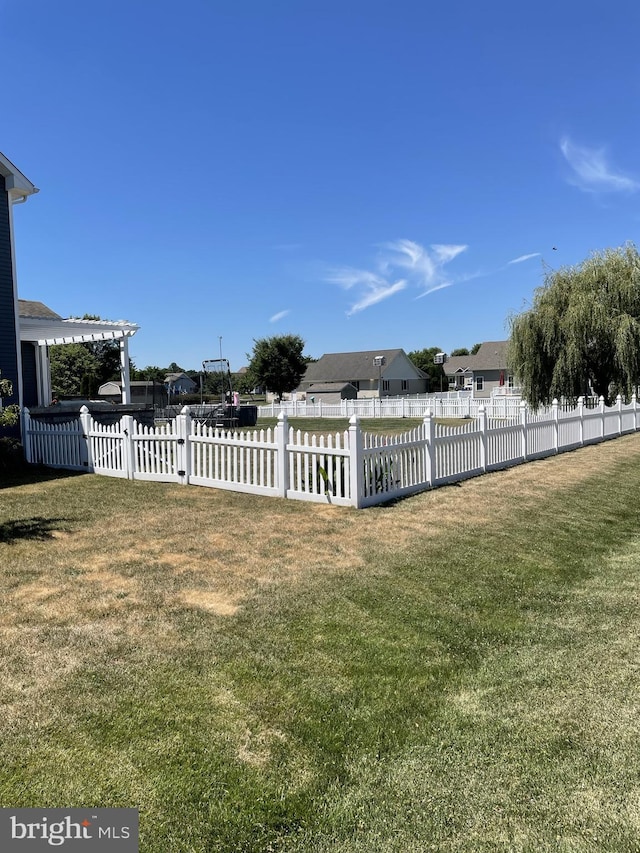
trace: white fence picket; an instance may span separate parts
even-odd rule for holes
[[[216,427],[192,421],[189,439],[189,474],[188,479],[191,484],[222,488],[262,495],[275,496],[279,495],[276,459],[278,448],[273,429],[231,433]]]
[[[25,445],[28,449],[30,455],[27,461],[37,464],[42,464],[54,468],[60,468],[72,470],[87,470],[87,465],[85,451],[85,441],[80,421],[60,422],[50,424],[30,419],[27,412],[23,424],[23,431],[28,431],[29,438]]]
[[[350,482],[350,458],[348,432],[325,436],[303,434],[290,428],[285,451],[288,458],[288,471],[287,496],[300,500],[347,505],[352,503],[349,492]]]
[[[129,477],[129,467],[126,463],[125,446],[125,440],[127,436],[124,431],[125,427],[121,426],[122,421],[116,424],[103,424],[93,421],[88,432],[88,439],[90,446],[90,457],[92,461],[93,472],[104,475],[123,478]]]
[[[176,419],[154,427],[134,422],[132,434],[133,475],[136,479],[151,480],[167,482],[180,482],[182,478],[179,472],[178,450],[180,438],[178,427],[180,421]]]

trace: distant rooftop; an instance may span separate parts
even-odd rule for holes
[[[19,312],[19,316],[25,318],[62,320],[63,318],[43,303],[38,301],[33,301],[18,299]]]

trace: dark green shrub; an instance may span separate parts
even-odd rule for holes
[[[0,473],[17,473],[24,469],[26,464],[22,445],[18,439],[10,437],[2,437],[0,440]]]

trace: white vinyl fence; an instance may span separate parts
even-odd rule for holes
[[[335,403],[326,403],[320,400],[311,403],[310,398],[300,401],[286,401],[260,406],[258,410],[261,417],[277,417],[283,413],[291,417],[349,418],[355,415],[364,418],[424,418],[429,411],[434,417],[446,418],[477,417],[482,406],[489,417],[518,417],[521,400],[519,396],[497,396],[485,399],[473,398],[470,393],[460,392],[445,393],[412,397],[375,397],[350,400],[345,399]]]
[[[597,408],[586,408],[581,397],[575,410],[564,411],[555,400],[550,408],[533,413],[521,402],[516,417],[490,417],[482,406],[476,418],[459,427],[440,424],[429,411],[420,425],[398,436],[371,435],[362,430],[358,415],[351,416],[348,429],[325,437],[304,433],[289,426],[287,416],[282,412],[274,428],[231,431],[205,425],[192,418],[188,406],[172,421],[152,427],[142,425],[126,414],[113,426],[97,423],[84,406],[78,420],[53,425],[31,417],[27,409],[23,413],[23,439],[27,462],[132,479],[143,479],[205,486],[362,508],[435,487],[639,430],[640,413],[635,395],[627,405],[619,396],[614,406],[606,407],[602,397]]]

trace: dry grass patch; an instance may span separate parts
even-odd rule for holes
[[[133,515],[108,506],[95,513],[90,525],[52,531],[52,538],[40,545],[25,541],[0,547],[11,550],[13,570],[3,619],[10,621],[37,610],[42,617],[78,621],[111,612],[120,616],[123,610],[146,602],[151,584],[157,604],[170,607],[180,602],[230,616],[241,602],[262,587],[315,575],[362,569],[373,547],[391,552],[411,548],[414,541],[461,533],[461,521],[474,528],[493,523],[517,501],[523,512],[537,504],[547,491],[572,488],[607,467],[640,459],[640,442],[635,435],[495,473],[422,494],[395,504],[358,512],[349,509],[244,496],[194,487],[162,486],[153,507]],[[84,480],[62,480],[41,486],[50,494],[83,487]],[[17,487],[16,496],[37,494],[38,485]],[[133,489],[138,484],[118,483],[118,489]],[[21,584],[20,565],[29,570]]]

